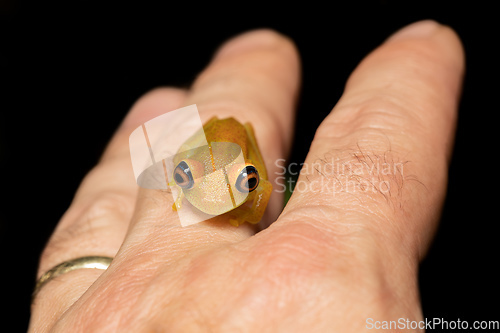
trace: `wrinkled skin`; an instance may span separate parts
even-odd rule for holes
[[[296,48],[286,37],[269,30],[253,31],[234,38],[221,47],[214,58],[188,91],[174,88],[161,88],[148,93],[136,103],[109,144],[100,162],[84,179],[70,207],[61,220],[42,255],[38,276],[63,261],[82,256],[103,255],[116,257],[108,270],[76,270],[52,280],[41,289],[33,303],[29,332],[360,332],[365,330],[367,317],[377,320],[422,319],[417,282],[418,265],[427,250],[437,224],[445,192],[448,165],[453,142],[457,105],[464,68],[463,51],[458,38],[450,28],[428,21],[415,24],[395,34],[364,59],[349,78],[342,98],[317,130],[295,192],[282,213],[282,194],[274,191],[263,221],[270,226],[260,231],[248,223],[235,227],[225,221],[205,222],[186,228],[180,227],[172,209],[173,199],[166,192],[139,189],[134,181],[128,149],[128,135],[141,123],[170,110],[196,103],[204,122],[213,117],[233,117],[242,123],[251,121],[273,186],[281,171],[275,161],[286,157],[291,148],[294,103],[298,94],[300,65]],[[378,163],[398,166],[386,172],[372,168]],[[349,168],[334,168],[327,163],[332,159]],[[337,186],[321,186],[321,180]]]

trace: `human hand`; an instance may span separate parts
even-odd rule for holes
[[[204,122],[215,115],[221,118],[232,116],[241,122],[252,122],[272,183],[280,174],[279,159],[285,158],[291,147],[294,103],[299,87],[299,59],[293,44],[281,35],[264,30],[244,34],[226,43],[188,91],[171,88],[156,89],[143,97],[136,103],[111,141],[100,162],[84,179],[71,206],[61,220],[42,255],[38,276],[61,262],[82,256],[102,255],[116,258],[106,271],[81,269],[61,275],[43,286],[33,302],[30,332],[192,331],[241,332],[356,332],[365,329],[367,317],[376,320],[421,319],[417,282],[418,263],[425,253],[434,233],[445,193],[448,163],[452,147],[457,105],[464,65],[462,48],[457,37],[450,29],[431,22],[421,22],[399,32],[364,59],[349,78],[342,98],[318,129],[292,197],[282,213],[282,196],[274,191],[263,222],[270,227],[258,232],[250,223],[235,228],[228,223],[206,221],[186,228],[181,228],[172,207],[172,197],[163,191],[138,189],[131,168],[128,145],[129,134],[140,124],[170,110],[196,103]]]

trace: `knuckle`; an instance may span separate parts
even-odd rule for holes
[[[362,98],[357,104],[350,106],[352,114],[352,124],[354,128],[369,128],[381,130],[391,130],[402,131],[410,128],[410,124],[414,126],[420,123],[416,117],[418,114],[410,110],[400,96],[394,95],[389,93],[383,94],[378,93],[377,96],[370,96]]]
[[[315,139],[319,140],[335,138],[335,139],[370,136],[370,140],[376,136],[381,143],[387,145],[387,134],[403,134],[409,130],[416,131],[420,131],[422,122],[418,113],[409,109],[399,96],[387,93],[383,94],[377,92],[376,96],[368,92],[366,92],[361,95],[350,96],[337,106],[334,110],[319,127],[316,133]]]
[[[104,158],[85,176],[76,195],[77,199],[85,197],[91,201],[101,198],[112,197],[117,194],[131,198],[137,193],[137,184],[134,178],[131,168],[127,168],[123,167],[124,162],[124,153],[112,155],[108,152]]]
[[[110,222],[118,219],[122,219],[130,215],[133,209],[133,198],[120,191],[107,190],[102,192],[94,194],[84,202],[75,203],[68,211],[67,216],[67,221],[62,221],[61,229],[66,229],[75,228],[74,233],[82,233],[89,232],[97,228],[109,226]]]

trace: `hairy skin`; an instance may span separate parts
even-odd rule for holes
[[[302,187],[297,188],[282,212],[280,193],[273,193],[263,223],[270,226],[260,231],[248,223],[236,228],[225,221],[208,221],[182,229],[172,208],[173,198],[165,191],[138,189],[133,177],[128,152],[128,135],[140,124],[158,115],[185,105],[197,103],[203,122],[213,116],[234,118],[241,122],[251,121],[260,142],[274,142],[262,146],[262,153],[272,183],[280,172],[276,161],[285,157],[290,149],[294,105],[299,85],[299,59],[293,43],[285,37],[269,30],[253,31],[234,38],[221,47],[210,64],[197,79],[189,91],[165,87],[152,91],[138,101],[114,136],[100,162],[84,179],[70,207],[60,222],[42,255],[38,276],[59,263],[79,256],[102,255],[116,257],[107,271],[77,270],[58,277],[45,285],[34,299],[29,332],[360,332],[365,330],[368,317],[377,321],[405,319],[422,320],[417,279],[418,264],[427,250],[437,224],[444,195],[464,63],[460,42],[452,30],[431,21],[422,21],[399,31],[364,59],[348,80],[344,95],[318,129],[298,181]]]

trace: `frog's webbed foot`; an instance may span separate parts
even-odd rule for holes
[[[240,223],[240,220],[239,219],[235,219],[231,217],[230,217],[229,221],[231,225],[236,226],[234,227],[238,227],[240,224],[244,223],[244,221]]]

